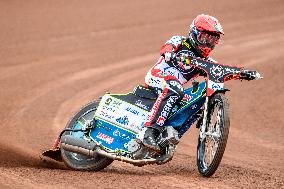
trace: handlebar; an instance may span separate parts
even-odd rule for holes
[[[247,70],[243,70],[240,74],[240,79],[250,80],[254,80],[263,79],[263,78],[260,74],[259,72],[255,71]]]
[[[259,72],[251,70],[239,70],[239,79],[252,80],[254,80],[263,79],[263,78]],[[189,57],[185,54],[180,55],[174,54],[172,55],[172,59],[173,59],[179,62],[186,62],[186,61]]]

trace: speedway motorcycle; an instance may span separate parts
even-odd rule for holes
[[[190,59],[184,56],[176,57],[176,61],[188,61],[191,65],[199,68],[205,71],[207,75],[205,81],[201,83],[194,81],[191,87],[184,90],[184,97],[173,109],[165,123],[164,129],[157,137],[158,144],[161,150],[157,152],[145,147],[142,142],[146,128],[144,124],[150,114],[151,109],[158,96],[154,91],[143,86],[139,85],[131,92],[127,94],[112,94],[108,93],[102,96],[99,101],[93,101],[83,107],[74,115],[66,126],[62,131],[50,150],[44,152],[41,156],[51,158],[58,161],[62,161],[69,167],[76,170],[88,170],[99,171],[107,167],[115,160],[126,162],[137,166],[141,166],[149,164],[163,164],[168,162],[172,157],[175,149],[183,135],[195,122],[199,132],[197,151],[197,164],[199,173],[203,176],[208,177],[214,174],[220,163],[225,150],[228,137],[230,124],[229,113],[229,105],[224,93],[229,90],[224,87],[224,83],[230,80],[243,79],[250,80],[262,78],[258,72],[254,71],[245,70],[241,67],[218,64],[200,59]]]

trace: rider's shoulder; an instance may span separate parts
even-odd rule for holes
[[[182,43],[182,41],[186,39],[186,37],[177,35],[173,36],[165,43],[167,44],[171,44],[175,46],[177,46]]]

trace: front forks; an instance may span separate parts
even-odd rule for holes
[[[200,141],[203,141],[205,137],[205,134],[207,122],[208,106],[209,98],[210,97],[206,96],[204,107],[203,116],[202,125],[201,123],[199,137]]]

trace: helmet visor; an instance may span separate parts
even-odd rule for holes
[[[220,39],[220,35],[206,33],[201,31],[201,33],[200,31],[197,37],[198,42],[202,45],[209,46],[207,47],[212,47],[218,44]]]

